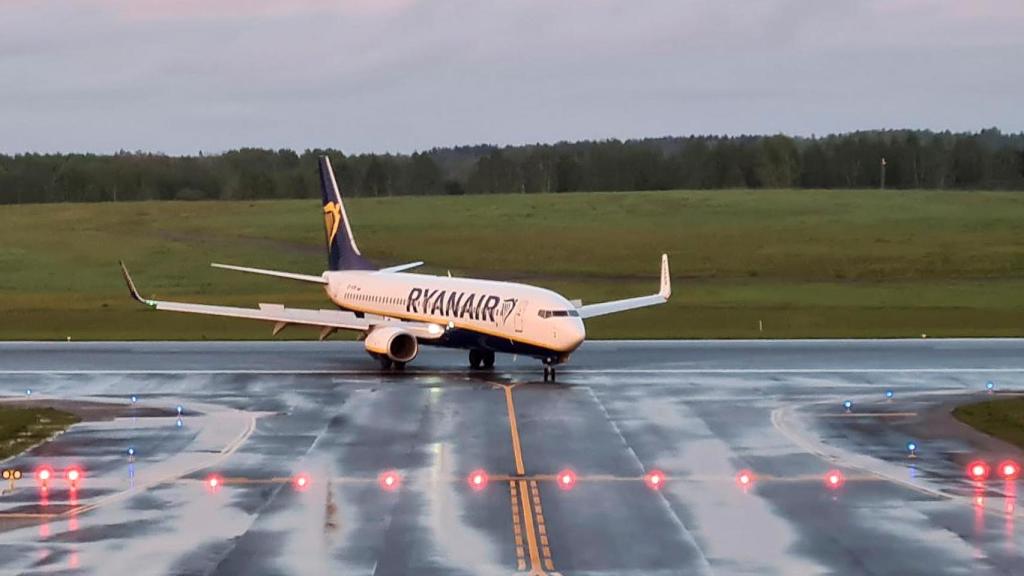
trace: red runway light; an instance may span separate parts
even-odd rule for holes
[[[653,470],[644,475],[644,480],[648,487],[654,490],[660,490],[664,484],[666,479],[664,473],[659,470]]]
[[[306,473],[301,473],[294,478],[293,483],[296,489],[302,491],[306,489],[310,485],[311,481],[310,477]]]
[[[38,480],[45,485],[52,477],[53,471],[48,467],[43,467],[37,470],[36,475]]]
[[[752,472],[748,470],[741,470],[736,477],[736,481],[738,485],[742,488],[746,488],[754,484],[754,476]]]
[[[381,489],[389,492],[397,490],[401,483],[401,476],[395,471],[385,471],[379,477],[379,482]]]
[[[475,470],[469,475],[468,480],[470,486],[473,490],[478,491],[483,490],[488,483],[489,479],[487,473],[483,470]]]
[[[987,479],[990,473],[990,467],[984,462],[979,460],[970,463],[967,468],[968,475],[972,480],[979,481],[983,481]]]
[[[845,480],[842,472],[835,470],[830,470],[825,476],[825,482],[827,487],[831,489],[838,489],[844,484]]]
[[[574,486],[576,482],[576,475],[571,469],[565,469],[557,475],[557,483],[560,489],[567,490],[571,490]]]
[[[218,491],[223,484],[223,479],[216,475],[211,475],[207,478],[206,485],[210,491],[214,492]]]
[[[68,468],[65,472],[65,477],[72,487],[75,487],[82,476],[82,473],[80,469],[74,467]]]
[[[1002,477],[1007,480],[1015,480],[1020,474],[1020,465],[1014,461],[1010,460],[1007,460],[999,464],[999,472]]]

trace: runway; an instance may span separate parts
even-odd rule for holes
[[[1024,389],[1024,340],[877,341],[588,342],[558,374],[558,384],[543,384],[539,362],[500,356],[493,372],[469,372],[462,352],[425,350],[405,374],[380,374],[358,343],[0,343],[0,394],[6,399],[79,399],[125,405],[130,411],[115,420],[82,422],[54,440],[0,466],[26,470],[80,466],[85,475],[73,491],[65,478],[55,478],[44,492],[31,477],[0,497],[0,573],[270,574],[1011,574],[1024,562],[1024,533],[1017,532],[1016,482],[993,478],[981,484],[967,480],[964,470],[970,460],[1023,459],[1017,450],[967,430],[947,417],[949,405]],[[828,487],[825,475],[833,469],[843,475],[839,486]],[[488,481],[473,486],[474,471],[484,471]],[[911,439],[919,446],[912,459],[905,446]],[[748,485],[737,481],[740,471],[750,471]],[[652,487],[651,472],[664,480]],[[295,486],[299,473],[310,483]]]

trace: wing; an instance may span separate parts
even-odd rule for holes
[[[398,326],[420,339],[431,340],[439,338],[445,332],[441,326],[419,322],[407,322],[372,316],[361,318],[350,312],[334,310],[315,310],[288,308],[279,304],[259,304],[259,308],[245,308],[144,299],[139,293],[125,265],[121,262],[122,273],[133,299],[157,310],[268,321],[275,323],[274,333],[275,335],[288,325],[308,325],[322,328],[320,338],[323,339],[339,329],[361,332],[368,332],[377,326]]]
[[[667,254],[663,254],[661,262],[660,289],[657,294],[582,306],[576,308],[582,318],[588,318],[606,315],[644,307],[662,304],[668,301],[671,296],[671,281]]]

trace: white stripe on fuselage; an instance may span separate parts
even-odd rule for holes
[[[559,317],[543,318],[538,315],[539,310],[575,310],[570,302],[555,292],[534,286],[516,283],[404,273],[384,273],[372,271],[340,271],[327,273],[327,295],[337,305],[346,309],[400,319],[435,323],[511,340],[562,353],[570,352],[579,346],[585,335],[582,321],[577,317]]]

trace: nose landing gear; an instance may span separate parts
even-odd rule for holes
[[[554,363],[549,359],[544,359],[544,382],[555,382],[556,378],[556,372]]]

